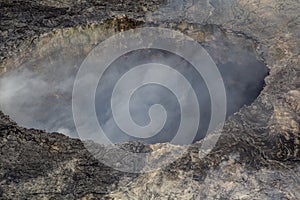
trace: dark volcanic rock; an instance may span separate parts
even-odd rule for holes
[[[124,179],[133,180],[137,175],[122,173],[106,166],[94,158],[84,147],[80,140],[71,139],[61,134],[56,133],[52,133],[51,136],[43,131],[22,128],[18,126],[1,113],[0,114],[1,121],[0,125],[1,137],[0,141],[1,147],[0,167],[1,181],[1,197],[5,199],[40,199],[44,198],[67,199],[74,199],[93,194],[94,197],[100,197],[113,191],[119,184],[120,180]]]
[[[1,50],[0,55],[1,61],[5,58],[10,57],[17,50],[21,50],[22,48],[26,48],[33,38],[50,31],[54,28],[72,27],[77,25],[81,25],[93,23],[99,23],[106,19],[113,18],[111,17],[124,15],[138,20],[144,17],[146,12],[156,10],[160,5],[164,3],[164,0],[143,1],[131,2],[114,0],[104,1],[81,1],[70,0],[62,1],[34,1],[22,0],[12,1],[7,0],[0,2],[0,33]]]
[[[266,87],[252,105],[243,108],[227,120],[218,143],[209,155],[199,160],[199,149],[201,141],[191,146],[189,150],[183,157],[164,169],[142,174],[130,174],[116,171],[102,164],[87,151],[81,141],[56,133],[50,134],[43,131],[21,128],[0,112],[0,144],[1,148],[0,177],[0,196],[4,199],[89,199],[111,198],[120,199],[234,199],[297,199],[300,195],[300,144],[299,140],[300,124],[300,46],[299,37],[300,17],[299,19],[300,5],[298,1],[243,1],[226,0],[222,1],[187,1],[183,3],[176,1],[167,2],[151,1],[146,3],[142,1],[136,2],[127,1],[123,3],[109,1],[105,2],[91,1],[60,1],[56,4],[49,1],[19,1],[5,1],[0,3],[1,61],[28,47],[33,38],[54,28],[61,28],[90,23],[98,23],[113,16],[126,15],[131,18],[151,24],[175,24],[180,21],[199,24],[215,24],[230,32],[241,35],[254,41],[257,45],[257,52],[262,56],[271,73],[266,79]],[[145,145],[138,143],[128,143],[123,146],[134,151],[153,151],[151,157],[158,160],[165,155],[165,160],[172,146],[168,144]]]

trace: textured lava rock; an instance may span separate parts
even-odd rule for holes
[[[227,120],[218,143],[208,156],[199,160],[199,149],[201,141],[191,146],[189,151],[180,159],[164,169],[142,174],[131,174],[119,172],[103,165],[89,154],[80,141],[55,133],[51,134],[36,130],[22,128],[0,112],[0,160],[0,196],[4,199],[72,199],[76,198],[87,199],[113,198],[118,199],[197,199],[201,198],[212,199],[297,199],[300,195],[299,161],[300,157],[299,129],[300,125],[300,66],[299,62],[300,56],[300,20],[299,16],[300,4],[296,1],[267,0],[259,1],[212,0],[208,1],[160,2],[152,1],[145,3],[143,1],[122,3],[109,1],[103,4],[95,1],[60,1],[56,3],[44,0],[39,2],[15,1],[3,1],[0,6],[1,14],[1,57],[3,61],[22,49],[26,48],[32,39],[55,28],[68,27],[91,22],[97,23],[113,16],[124,15],[146,23],[167,24],[183,21],[187,23],[215,24],[229,31],[245,36],[257,43],[257,51],[263,58],[270,70],[270,74],[266,79],[266,86],[255,102],[251,105],[243,108]],[[153,151],[152,156],[158,159],[172,148],[170,144],[145,145],[138,143],[122,144],[134,151]]]

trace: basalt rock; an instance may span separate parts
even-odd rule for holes
[[[34,40],[43,34],[64,28],[85,26],[89,24],[99,24],[114,20],[134,22],[134,26],[142,24],[154,24],[166,27],[172,27],[186,33],[192,31],[187,24],[207,25],[212,24],[227,32],[246,38],[256,44],[256,51],[270,70],[265,82],[265,87],[257,99],[250,105],[244,107],[227,119],[217,144],[208,155],[201,159],[199,157],[199,150],[203,141],[195,142],[182,157],[165,168],[151,172],[138,174],[124,173],[104,165],[86,150],[84,145],[79,139],[73,139],[58,133],[46,133],[45,131],[23,128],[17,125],[12,119],[0,112],[0,198],[5,199],[201,199],[296,199],[300,196],[300,135],[300,31],[300,4],[296,1],[267,0],[261,1],[236,1],[232,0],[216,1],[137,1],[121,1],[124,3],[109,1],[59,1],[55,3],[48,1],[7,1],[0,3],[1,17],[1,49],[2,73],[9,70],[8,65],[15,55],[22,55],[27,51]],[[148,145],[138,142],[129,142],[118,145],[132,152],[150,152],[153,159],[167,159],[174,146],[169,144],[156,144]],[[101,146],[100,151],[109,154],[114,149],[109,146]],[[194,36],[200,42],[206,37],[198,31]],[[125,29],[131,28],[132,23],[126,23]],[[117,25],[114,29],[121,29],[125,26]]]

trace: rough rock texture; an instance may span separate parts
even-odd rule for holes
[[[39,2],[13,1],[6,0],[0,3],[1,53],[2,60],[13,55],[19,47],[26,47],[32,38],[55,28],[67,27],[91,22],[96,23],[115,15],[119,16],[124,15],[151,24],[177,23],[181,21],[188,23],[215,24],[227,30],[254,40],[258,45],[257,51],[263,58],[270,70],[270,74],[266,79],[266,86],[253,105],[243,108],[226,122],[221,137],[212,152],[202,160],[198,158],[201,141],[191,146],[189,151],[183,157],[164,169],[142,174],[129,174],[116,171],[105,166],[91,156],[80,141],[56,133],[50,134],[40,131],[19,127],[6,116],[0,113],[0,143],[1,149],[0,166],[0,197],[4,199],[98,199],[102,198],[113,199],[254,199],[297,199],[300,195],[300,90],[300,5],[299,1],[265,0],[239,1],[231,0],[187,1],[183,3],[178,1],[162,2],[158,1],[138,2],[124,1],[125,5],[108,1],[102,4],[97,1],[60,1],[56,3],[44,0]],[[138,143],[130,143],[123,146],[137,152],[161,150],[159,155],[153,153],[154,157],[163,155],[171,146],[167,144],[145,145]]]
[[[15,1],[5,0],[0,2],[1,19],[0,24],[1,37],[0,35],[1,49],[0,57],[1,61],[6,58],[12,56],[16,49],[21,50],[29,45],[32,39],[55,28],[60,28],[71,27],[82,24],[99,23],[106,19],[113,18],[111,17],[124,15],[138,20],[142,18],[147,11],[155,11],[163,2],[162,0],[144,1],[135,2],[133,1],[127,1],[109,0],[105,1],[85,0],[66,0],[54,1],[50,0],[40,1],[17,0]]]

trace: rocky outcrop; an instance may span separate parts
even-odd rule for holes
[[[119,199],[246,199],[295,199],[299,198],[300,136],[300,51],[299,32],[300,20],[299,16],[300,4],[296,1],[273,1],[269,0],[255,1],[226,1],[187,1],[183,3],[175,1],[165,2],[160,1],[115,3],[111,1],[102,4],[96,1],[60,1],[54,4],[45,0],[39,2],[15,1],[5,1],[0,5],[1,15],[1,59],[5,62],[5,58],[11,57],[23,48],[27,48],[33,38],[53,29],[73,26],[92,22],[99,23],[108,18],[125,15],[147,24],[171,24],[181,22],[201,24],[215,24],[225,30],[253,40],[257,45],[257,52],[262,56],[270,71],[265,87],[253,104],[243,108],[227,120],[217,144],[211,152],[203,159],[199,159],[199,151],[202,141],[191,145],[188,150],[182,157],[163,169],[147,173],[135,174],[120,172],[106,166],[90,154],[80,140],[72,139],[57,133],[50,134],[43,131],[28,129],[20,127],[0,112],[0,143],[1,149],[0,166],[0,196],[4,199]],[[127,143],[119,145],[134,152],[151,152],[152,159],[168,158],[173,147],[168,144],[145,145],[140,143]],[[99,148],[103,155],[112,149],[106,146]]]

